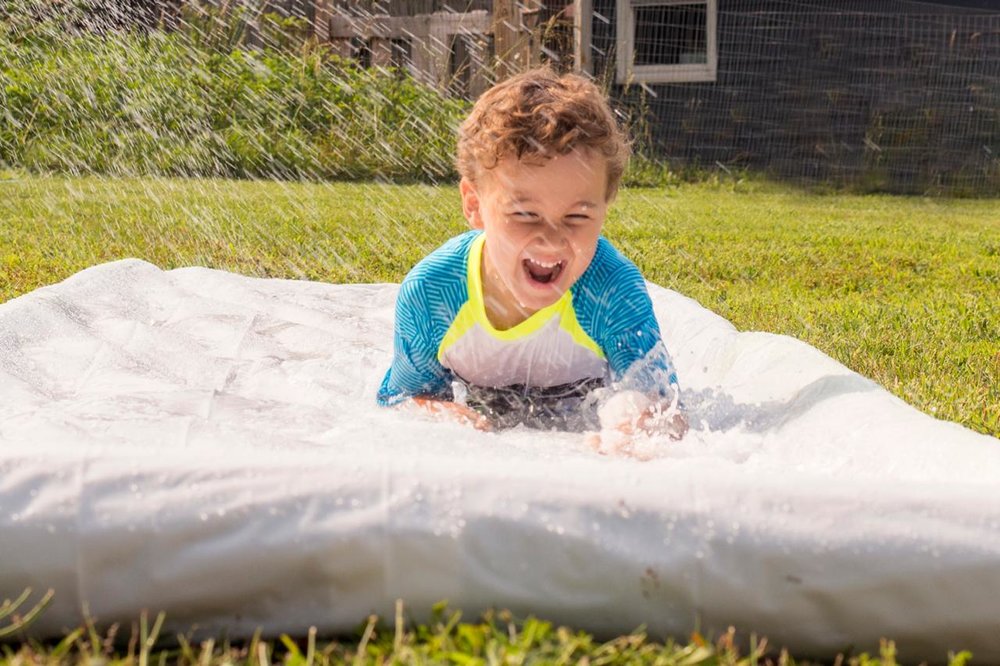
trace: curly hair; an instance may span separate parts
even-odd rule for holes
[[[492,87],[477,100],[470,114],[459,128],[456,165],[460,175],[474,181],[482,169],[491,169],[508,156],[531,162],[567,154],[577,148],[591,150],[605,158],[607,165],[606,198],[610,200],[616,192],[630,155],[630,144],[615,119],[606,98],[593,82],[577,74],[557,74],[546,66],[519,74]]]

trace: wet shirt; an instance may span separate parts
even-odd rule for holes
[[[479,231],[471,231],[451,239],[418,263],[404,279],[397,299],[393,361],[378,392],[378,403],[389,407],[413,396],[452,398],[452,384],[456,381],[467,386],[497,388],[513,386],[549,388],[619,381],[629,373],[636,388],[652,394],[667,395],[678,380],[663,346],[658,325],[641,272],[603,237],[599,239],[594,259],[581,277],[556,303],[544,308],[509,330],[496,330],[491,324],[485,312],[480,267],[485,236]],[[649,372],[629,372],[639,360],[649,360]]]

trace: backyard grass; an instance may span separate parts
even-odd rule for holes
[[[767,183],[723,182],[623,191],[609,218],[605,233],[655,282],[689,295],[745,330],[762,330],[794,336],[820,349],[925,412],[1000,437],[1000,200],[902,198],[884,195],[817,195]],[[67,277],[97,263],[129,257],[145,259],[165,269],[198,264],[250,275],[339,282],[399,281],[411,265],[446,238],[465,229],[456,186],[362,184],[313,184],[254,181],[40,177],[0,171],[0,302]]]
[[[259,631],[248,641],[234,642],[210,639],[198,642],[183,634],[161,641],[162,613],[153,620],[144,613],[128,630],[116,625],[102,635],[90,621],[51,645],[28,640],[16,647],[0,646],[0,666],[18,666],[30,664],[91,664],[103,666],[146,666],[150,664],[176,664],[186,666],[268,666],[272,663],[300,666],[335,664],[456,664],[462,666],[552,664],[690,666],[752,666],[770,664],[781,666],[807,666],[813,662],[795,660],[786,650],[776,650],[755,635],[739,637],[734,627],[711,641],[695,632],[688,642],[655,641],[643,629],[606,641],[597,640],[591,635],[533,617],[516,620],[508,611],[489,611],[474,621],[463,621],[462,612],[448,609],[444,601],[435,606],[427,623],[413,623],[407,619],[402,602],[397,602],[395,619],[371,616],[360,624],[355,637],[343,640],[319,640],[315,628],[299,639],[284,634],[274,641],[263,640]],[[895,666],[899,663],[895,643],[883,639],[878,654],[839,655],[832,662],[838,666]],[[966,666],[973,655],[966,651],[947,654],[948,666]]]

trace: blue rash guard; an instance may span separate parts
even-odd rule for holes
[[[470,231],[451,239],[417,264],[404,279],[397,298],[393,361],[376,396],[380,405],[391,406],[415,396],[451,398],[453,381],[476,387],[560,387],[584,382],[591,386],[607,382],[663,398],[677,390],[677,377],[663,343],[644,280],[638,268],[604,238],[599,239],[594,258],[584,273],[557,302],[540,310],[509,330],[496,330],[488,320],[484,306],[480,265],[485,237],[481,231]]]

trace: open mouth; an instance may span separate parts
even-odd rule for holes
[[[523,264],[527,273],[531,280],[540,284],[547,284],[555,282],[560,275],[565,265],[564,261],[553,262],[551,263],[538,261],[531,259],[524,259]]]

